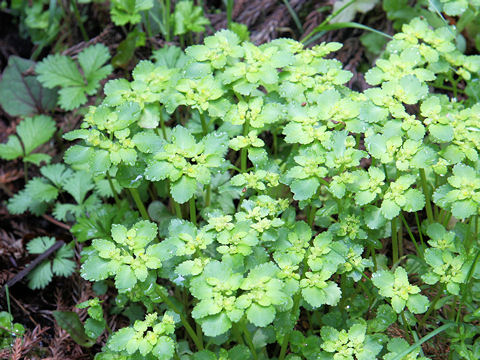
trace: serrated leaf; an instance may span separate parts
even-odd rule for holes
[[[26,245],[27,251],[31,254],[41,254],[48,250],[51,246],[55,244],[56,239],[52,237],[48,237],[44,236],[46,237],[37,237],[28,242],[27,247]]]
[[[8,137],[8,141],[4,144],[0,144],[0,158],[4,159],[5,160],[11,160],[15,159],[24,155],[23,148],[18,137],[14,135],[12,135]]]
[[[81,87],[66,87],[59,90],[59,104],[61,108],[68,111],[76,108],[85,103],[87,100],[84,89]]]
[[[32,199],[28,192],[24,189],[13,196],[9,200],[7,206],[8,211],[12,214],[21,214],[28,210],[29,210],[36,215],[40,215],[44,213],[47,207],[44,202]]]
[[[25,192],[34,200],[44,202],[48,202],[52,201],[56,199],[58,195],[58,189],[54,186],[50,184],[43,178],[36,177],[31,180],[26,184],[25,188]]]
[[[51,264],[49,260],[45,260],[35,267],[28,275],[29,282],[28,284],[29,288],[34,289],[32,290],[38,289],[42,289],[46,287],[52,279],[53,275],[51,268]]]
[[[101,44],[95,44],[97,45],[90,46],[85,49],[78,55],[78,59],[80,66],[81,66],[89,87],[94,91],[98,88],[99,82],[110,74],[113,70],[111,65],[107,65],[103,66],[110,58],[110,54],[108,49],[105,45]]]
[[[63,182],[63,189],[69,193],[75,200],[79,204],[83,204],[85,197],[88,192],[94,188],[94,184],[91,181],[89,175],[83,172],[77,171]]]
[[[36,153],[32,154],[25,156],[23,160],[28,163],[32,163],[38,166],[39,165],[43,162],[44,162],[48,164],[50,162],[51,158],[51,156],[46,154],[39,153]]]
[[[16,130],[24,146],[25,154],[29,154],[35,149],[41,145],[47,142],[53,135],[56,130],[55,123],[50,116],[43,115],[38,115],[21,121]]]
[[[74,61],[70,58],[66,56],[58,54],[50,55],[37,65],[35,69],[38,75],[38,79],[42,84],[48,88],[53,88],[58,86],[65,87],[82,87],[84,84],[83,78]]]

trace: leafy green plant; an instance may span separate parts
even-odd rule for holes
[[[128,23],[133,24],[138,24],[141,20],[141,12],[147,11],[153,7],[153,0],[114,0],[110,2],[111,8],[111,18],[115,25],[124,25]]]
[[[193,1],[189,0],[183,0],[178,2],[175,6],[173,17],[174,21],[174,35],[180,36],[180,41],[183,45],[184,41],[184,35],[194,33],[205,32],[205,26],[210,24],[209,20],[205,17],[203,13],[203,9],[199,6],[195,6]]]
[[[4,349],[9,348],[13,345],[14,339],[16,337],[21,337],[25,332],[24,326],[19,323],[14,323],[12,315],[8,312],[4,311],[0,311],[0,349]]]
[[[478,330],[469,323],[477,320],[478,297],[466,290],[479,288],[478,175],[478,151],[479,105],[473,101],[458,101],[457,83],[468,84],[480,69],[480,56],[463,54],[454,44],[455,36],[447,26],[432,29],[424,19],[415,18],[394,35],[381,59],[365,74],[370,87],[361,93],[344,86],[352,77],[332,55],[342,44],[332,43],[306,48],[295,40],[279,39],[259,46],[243,41],[226,29],[185,50],[185,56],[170,47],[153,55],[157,62],[141,61],[132,72],[132,80],[116,79],[106,83],[104,100],[89,109],[80,128],[64,135],[65,139],[78,141],[66,151],[64,159],[73,170],[57,164],[42,168],[44,178],[34,178],[19,195],[10,200],[9,208],[18,212],[35,209],[29,202],[31,198],[62,215],[62,204],[54,204],[60,191],[66,190],[77,202],[63,219],[76,221],[71,231],[83,243],[81,276],[85,279],[116,287],[118,307],[140,306],[144,316],[112,334],[97,359],[126,358],[197,359],[227,357],[247,359],[382,359],[422,358],[421,345],[436,336],[451,344],[453,355],[474,354]],[[97,300],[91,302],[96,322],[95,334],[104,330]],[[390,339],[387,328],[393,324],[406,334],[403,340]],[[447,95],[434,92],[439,89],[450,91]],[[93,200],[87,208],[87,193]],[[90,347],[91,339],[82,339]]]
[[[92,95],[96,93],[100,85],[100,81],[109,75],[112,71],[112,65],[103,65],[111,58],[108,49],[103,44],[98,44],[86,48],[79,53],[78,58],[78,63],[81,68],[82,73],[74,60],[67,56],[57,54],[50,55],[41,62],[36,65],[35,70],[38,75],[38,80],[46,87],[51,89],[56,87],[60,87],[59,94],[59,104],[62,109],[67,110],[71,110],[80,106],[86,103],[87,99],[86,95]]]
[[[32,152],[51,139],[56,130],[55,122],[53,121],[51,117],[44,115],[39,115],[22,120],[16,128],[17,134],[9,136],[6,144],[0,144],[0,158],[7,160],[11,160],[21,158],[25,163],[32,163],[38,165],[42,162],[46,162],[49,163],[51,159],[50,155],[42,153],[36,153]]]
[[[59,276],[68,277],[75,271],[76,265],[72,258],[74,257],[73,242],[68,245],[64,245],[54,253],[52,260],[45,260],[35,267],[28,275],[29,284],[27,285],[32,289],[40,289],[44,288],[52,281],[53,275]],[[41,254],[48,250],[51,246],[55,244],[55,238],[51,237],[36,237],[27,244],[27,251],[31,254]]]

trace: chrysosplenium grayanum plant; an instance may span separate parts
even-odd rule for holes
[[[93,239],[83,254],[82,277],[92,281],[104,281],[117,287],[119,306],[139,302],[146,310],[145,318],[113,333],[97,359],[338,359],[425,359],[418,348],[409,349],[407,340],[390,337],[389,326],[402,327],[413,342],[429,328],[451,331],[452,347],[468,355],[473,339],[458,333],[472,331],[479,296],[465,296],[466,286],[478,288],[480,181],[478,152],[480,148],[480,104],[470,99],[461,102],[434,91],[443,81],[450,83],[457,96],[456,83],[468,81],[480,70],[480,56],[467,56],[456,50],[453,33],[447,27],[434,30],[418,17],[395,35],[382,59],[365,76],[371,88],[359,93],[345,86],[353,75],[330,55],[342,46],[338,43],[321,44],[307,49],[294,40],[280,39],[260,46],[240,41],[233,32],[221,31],[205,39],[204,45],[190,46],[178,61],[178,66],[167,67],[143,60],[133,71],[133,80],[117,79],[105,84],[105,100],[87,113],[81,128],[64,135],[67,140],[81,140],[66,151],[65,160],[76,173],[83,174],[95,199],[88,204],[88,212],[76,209],[77,223],[72,230],[80,241]],[[113,196],[115,206],[100,200]],[[428,321],[441,306],[435,322]],[[135,203],[138,213],[128,206]]]

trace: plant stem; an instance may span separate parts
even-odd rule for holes
[[[418,233],[419,235],[422,248],[422,250],[425,249],[425,246],[422,233],[421,225],[419,219],[418,214],[419,213],[415,212],[415,216],[417,227]]]
[[[177,309],[177,308],[159,288],[160,291],[157,291],[157,293],[162,299],[162,301],[176,313],[180,316],[181,321],[187,332],[192,339],[196,346],[198,350],[204,350],[203,341],[199,339],[193,328],[191,326],[183,313]]]
[[[131,194],[134,201],[144,220],[150,220],[150,218],[146,209],[140,197],[138,190],[135,188],[129,188],[130,194]]]
[[[160,108],[159,116],[160,118],[160,122],[162,133],[164,139],[167,140],[167,136],[166,132],[165,123],[163,116],[162,110],[164,109]]]
[[[272,133],[273,137],[273,151],[274,155],[277,155],[278,153],[278,140],[276,131],[275,131]]]
[[[427,217],[430,223],[434,223],[434,218],[431,205],[430,196],[425,171],[422,167],[421,169],[420,167],[419,172],[421,179],[422,186],[425,198],[426,206]]]
[[[88,41],[89,40],[88,35],[84,27],[78,8],[77,4],[77,0],[72,0],[74,1],[71,1],[73,9],[73,11],[79,27],[84,41]]]
[[[110,175],[107,170],[106,176],[107,174],[107,178],[109,185],[114,197],[116,205],[119,206],[120,206],[120,201],[117,193],[115,189]]]
[[[419,347],[425,342],[454,325],[454,323],[449,323],[441,326],[416,342],[416,343],[411,346],[403,351],[397,354],[392,360],[399,360],[403,359],[410,353],[414,350]]]
[[[284,360],[288,346],[291,333],[292,332],[287,332],[284,336],[284,338],[281,345],[280,353],[278,359],[280,360]],[[294,303],[292,309],[296,312],[299,307],[300,302],[301,298],[301,293],[302,292],[298,291],[294,298]]]
[[[378,271],[377,270],[377,262],[375,250],[374,246],[369,244],[368,247],[370,251],[374,266],[374,272]]]
[[[392,247],[392,254],[393,264],[396,264],[398,260],[398,248],[397,229],[397,219],[396,217],[392,219],[391,224]]]
[[[330,15],[319,25],[302,39],[301,42],[304,43],[311,37],[316,33],[322,30],[322,29],[328,22],[334,18],[339,14],[345,9],[354,3],[355,3],[356,0],[351,0],[342,7],[337,10]]]
[[[473,261],[472,265],[471,265],[464,284],[464,289],[468,289],[468,285],[473,275],[474,269],[475,269],[480,257],[480,250],[478,250]],[[460,318],[462,306],[465,299],[465,297],[468,291],[467,292],[466,290],[462,292],[462,296],[460,299],[459,305],[456,318],[456,323],[458,324]]]
[[[247,170],[247,147],[243,147],[241,150],[241,167],[242,173],[245,173]],[[245,123],[243,125],[243,136],[247,137],[249,129],[249,125],[247,121],[245,119]]]
[[[206,207],[210,206],[211,196],[211,186],[209,183],[206,187],[205,205],[205,207]]]
[[[312,204],[310,206],[310,210],[308,216],[308,223],[310,227],[313,227],[315,218],[316,210],[316,206]]]
[[[205,114],[203,112],[199,112],[200,119],[201,121],[202,131],[204,136],[208,133],[208,129],[205,118]]]
[[[403,228],[401,220],[398,225],[398,248],[399,258],[403,256]]]
[[[189,201],[190,209],[190,220],[196,227],[197,223],[196,208],[195,200],[195,196],[192,196]]]
[[[233,8],[234,4],[234,0],[226,0],[226,2],[227,22],[228,29],[232,28],[231,27],[232,21]]]
[[[400,216],[405,227],[416,249],[417,253],[418,256],[423,259],[423,248],[421,249],[419,248],[415,238],[405,218],[401,212],[400,215]]]
[[[183,218],[181,209],[180,204],[176,202],[176,201],[172,199],[174,205],[176,216],[180,219],[182,219]]]
[[[244,320],[242,320],[243,324],[242,323],[244,337],[248,346],[249,347],[251,352],[254,359],[254,360],[258,360],[258,356],[256,351],[251,337],[246,325],[246,321]]]

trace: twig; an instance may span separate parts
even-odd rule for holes
[[[72,228],[70,226],[59,221],[58,221],[49,215],[44,214],[44,215],[41,216],[46,220],[64,229],[69,230]]]
[[[60,240],[53,245],[43,253],[33,260],[26,268],[21,271],[11,279],[8,281],[6,285],[10,288],[16,283],[22,279],[30,272],[41,262],[58,249],[65,244],[64,241]],[[5,288],[5,285],[2,289],[2,292]]]
[[[39,325],[33,318],[30,314],[30,312],[23,306],[19,300],[18,300],[10,293],[9,295],[10,297],[16,304],[29,318],[32,322],[34,324],[37,326],[39,326]]]

